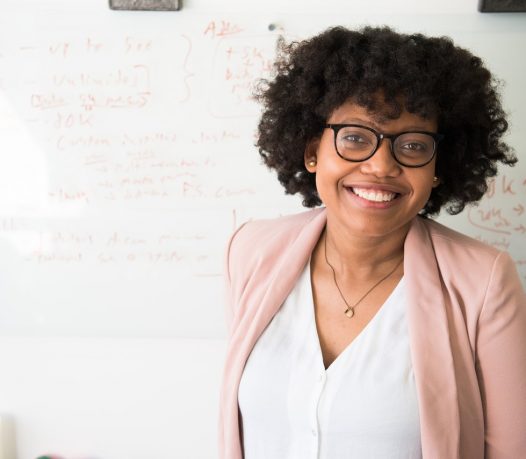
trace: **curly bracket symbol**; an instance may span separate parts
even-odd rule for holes
[[[184,59],[183,68],[185,74],[183,79],[186,90],[186,95],[178,102],[185,102],[189,100],[191,95],[191,91],[190,86],[187,80],[195,75],[195,74],[189,71],[187,67],[188,60],[192,49],[192,43],[189,37],[183,34],[180,35],[187,41],[188,48]]]

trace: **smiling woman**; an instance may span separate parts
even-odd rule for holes
[[[249,222],[237,230],[228,244],[226,271],[231,339],[222,387],[220,457],[231,459],[320,457],[325,458],[402,457],[493,458],[525,456],[526,380],[526,298],[510,255],[446,228],[428,218],[443,208],[454,215],[482,197],[499,161],[512,166],[518,159],[502,140],[507,124],[492,75],[477,57],[446,39],[400,34],[386,27],[351,31],[338,26],[306,41],[282,47],[274,80],[262,83],[259,98],[265,107],[259,126],[258,148],[266,165],[274,170],[288,193],[301,193],[305,206],[323,208],[274,220]]]
[[[346,133],[347,128],[339,129],[335,139],[335,132],[325,128],[320,138],[310,141],[305,151],[306,170],[315,175],[317,194],[326,207],[331,225],[347,240],[353,237],[364,237],[368,239],[382,237],[382,246],[386,246],[391,239],[394,247],[401,248],[411,220],[423,209],[429,199],[432,189],[440,184],[438,179],[433,180],[435,171],[434,144],[436,121],[403,111],[396,119],[384,121],[380,124],[369,114],[368,110],[352,102],[345,102],[333,112],[329,119],[329,126],[340,126],[344,123],[360,123],[362,132],[371,134],[352,137],[352,143],[364,144],[365,153],[355,155],[356,147],[349,147],[350,139],[342,140],[341,135]],[[416,151],[416,136],[427,137],[427,149],[424,142],[420,141],[419,155],[405,153]],[[376,134],[372,126],[391,134]],[[414,141],[402,144],[407,137]],[[401,165],[401,160],[412,165]]]

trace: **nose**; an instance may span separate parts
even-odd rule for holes
[[[391,140],[387,138],[382,138],[373,156],[362,163],[362,172],[366,174],[370,174],[380,178],[381,177],[395,177],[399,175],[401,171],[401,167],[397,162],[394,157],[391,150],[392,147]]]

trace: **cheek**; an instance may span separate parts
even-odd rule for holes
[[[327,136],[323,136],[317,151],[316,183],[318,191],[327,190],[334,187],[337,182],[344,172],[344,168],[340,163],[340,159],[333,150],[332,142]]]
[[[318,195],[321,200],[321,201],[325,203],[327,199],[327,195],[329,194],[327,182],[325,178],[324,177],[323,173],[317,172],[315,177],[316,187],[318,194]]]
[[[435,175],[435,163],[433,162],[420,170],[416,169],[414,171],[420,173],[414,177],[414,182],[416,188],[422,191],[420,192],[428,197],[432,193],[434,183],[433,179]]]
[[[318,164],[318,168],[317,170],[315,179],[316,183],[316,187],[319,197],[324,204],[331,201],[336,194],[337,193],[338,179],[331,167],[328,165],[322,164]]]
[[[414,185],[418,188],[415,191],[419,197],[419,201],[421,201],[422,205],[426,204],[430,196],[433,189],[433,184],[432,177],[425,177]]]
[[[322,157],[320,162],[318,163],[318,167],[316,173],[316,185],[319,192],[324,191],[327,193],[331,193],[336,192],[340,181],[348,172],[345,164],[341,165],[338,159]]]

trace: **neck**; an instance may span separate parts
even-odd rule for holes
[[[393,267],[403,259],[403,247],[409,226],[398,229],[386,235],[379,237],[368,235],[357,235],[350,232],[344,227],[328,219],[324,235],[320,240],[325,245],[325,237],[328,258],[340,276],[358,279],[366,279],[372,277],[376,277],[379,272],[384,272],[389,267]],[[318,244],[318,250],[326,250]]]

